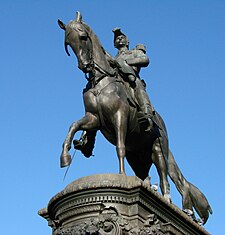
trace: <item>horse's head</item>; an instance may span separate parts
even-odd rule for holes
[[[71,47],[76,56],[78,60],[78,67],[85,73],[91,72],[93,68],[93,53],[92,42],[89,34],[87,25],[82,21],[82,17],[80,13],[81,12],[77,12],[77,15],[75,20],[69,22],[66,26],[62,21],[58,20],[58,23],[61,29],[65,30],[65,47],[66,53],[70,56],[69,52],[68,51],[68,45]]]

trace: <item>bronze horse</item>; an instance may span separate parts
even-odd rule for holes
[[[74,136],[76,132],[81,130],[90,131],[95,131],[100,130],[107,140],[116,146],[117,154],[119,161],[119,174],[125,174],[124,161],[125,156],[136,175],[143,180],[147,178],[152,162],[156,166],[160,179],[160,188],[165,199],[169,202],[171,201],[170,194],[170,188],[167,176],[169,175],[175,184],[182,196],[183,208],[193,211],[193,206],[205,224],[211,210],[207,200],[200,190],[186,180],[183,176],[174,160],[172,153],[169,151],[167,134],[165,125],[160,115],[156,112],[156,117],[160,125],[154,125],[154,129],[150,132],[145,132],[138,120],[138,113],[136,108],[129,103],[127,96],[127,92],[122,79],[115,75],[114,70],[109,62],[108,55],[102,46],[98,38],[89,26],[83,21],[79,11],[75,20],[71,21],[66,26],[62,21],[58,20],[58,24],[65,32],[65,50],[69,56],[67,45],[70,45],[78,60],[78,67],[85,73],[88,83],[83,95],[85,110],[85,116],[71,125],[67,136],[63,144],[63,148],[61,156],[61,167],[69,165],[71,161],[71,157],[69,153]]]

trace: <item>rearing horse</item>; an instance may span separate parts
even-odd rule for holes
[[[183,197],[183,208],[193,210],[193,206],[205,223],[208,218],[208,213],[211,209],[205,196],[193,185],[188,182],[183,176],[175,162],[172,153],[169,151],[167,134],[165,125],[160,115],[156,112],[156,117],[160,126],[154,125],[152,132],[146,132],[138,122],[138,113],[136,108],[131,105],[127,97],[127,93],[122,79],[115,75],[114,71],[107,59],[107,55],[96,35],[88,25],[82,21],[80,13],[78,11],[76,20],[71,21],[66,26],[62,21],[58,20],[58,24],[65,32],[65,50],[69,56],[67,45],[70,45],[78,60],[78,67],[87,75],[88,83],[83,95],[85,110],[85,116],[71,125],[67,136],[64,142],[61,157],[61,167],[69,165],[71,161],[71,157],[69,153],[74,136],[77,131],[83,130],[87,131],[100,130],[107,140],[116,146],[117,154],[119,161],[119,174],[125,174],[124,161],[125,156],[131,167],[137,176],[143,180],[147,177],[152,163],[154,163],[160,177],[160,188],[165,199],[170,203],[170,188],[167,176],[169,175]]]

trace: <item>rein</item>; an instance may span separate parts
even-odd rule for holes
[[[114,77],[116,76],[116,72],[112,73],[111,73],[108,71],[104,69],[97,63],[93,60],[93,65],[94,65],[91,72],[87,73],[85,73],[85,78],[90,82],[92,82],[92,85],[95,87],[103,78],[108,76],[110,77]],[[96,70],[97,70],[102,74],[99,76],[96,75]]]
[[[97,69],[101,72],[106,74],[107,75],[111,76],[115,76],[115,72],[113,73],[111,73],[104,69],[98,64],[94,61],[93,60],[94,66],[96,66]]]

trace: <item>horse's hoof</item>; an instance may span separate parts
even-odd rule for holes
[[[61,155],[60,160],[60,167],[62,168],[67,166],[70,165],[72,160],[71,159],[71,155],[69,154],[65,155]]]

